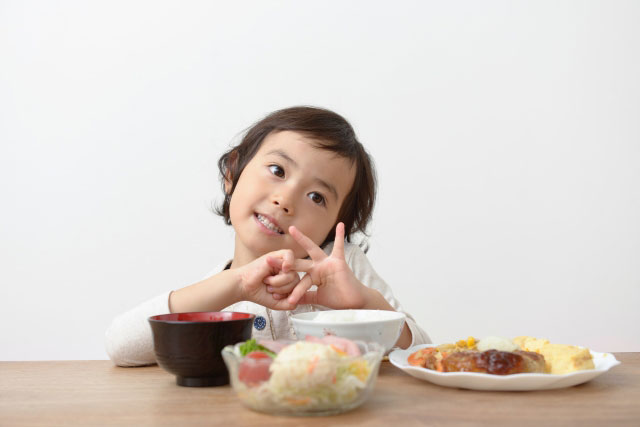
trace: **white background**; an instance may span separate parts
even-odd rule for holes
[[[248,126],[275,109],[301,104],[324,106],[347,116],[376,162],[380,186],[368,256],[406,308],[438,343],[466,337],[531,335],[606,351],[640,351],[640,3],[632,1],[431,2],[297,1],[174,2],[162,1],[0,1],[0,281],[1,287],[0,360],[104,359],[103,333],[114,316],[160,293],[191,284],[232,253],[233,232],[210,209],[221,197],[215,161]]]

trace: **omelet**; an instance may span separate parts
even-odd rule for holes
[[[588,349],[570,345],[558,344],[552,344],[548,340],[525,336],[518,336],[512,340],[524,351],[536,352],[544,356],[546,373],[555,374],[564,374],[577,371],[591,369],[595,368],[592,356]]]

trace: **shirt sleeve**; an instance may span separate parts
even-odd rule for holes
[[[170,313],[169,298],[172,291],[168,291],[150,300],[146,301],[130,310],[117,316],[110,325],[105,334],[105,348],[109,357],[116,365],[125,367],[150,365],[156,363],[153,347],[153,336],[148,320],[150,316]],[[206,275],[205,279],[223,270],[229,261],[217,266]]]
[[[108,356],[117,366],[142,366],[156,363],[153,347],[153,339],[148,318],[155,315],[169,313],[169,297],[171,292],[166,292],[141,304],[134,308],[114,318],[105,335],[105,345]]]
[[[360,247],[356,245],[345,243],[345,257],[355,276],[365,285],[380,292],[387,301],[396,311],[406,314],[406,323],[412,334],[412,341],[410,346],[421,344],[432,343],[426,332],[421,328],[410,314],[404,310],[399,302],[394,296],[390,286],[376,273],[368,259]]]

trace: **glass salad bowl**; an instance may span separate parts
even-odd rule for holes
[[[326,339],[313,339],[313,341],[271,341],[258,343],[253,339],[245,342],[227,346],[221,352],[227,366],[232,387],[244,405],[259,412],[282,415],[329,415],[341,413],[356,408],[367,400],[373,389],[385,348],[374,342],[351,341],[343,338],[331,337]]]

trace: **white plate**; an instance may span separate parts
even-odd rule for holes
[[[389,353],[389,360],[395,366],[412,376],[442,386],[477,390],[512,391],[545,390],[569,387],[586,382],[602,374],[620,363],[612,354],[590,351],[593,357],[595,369],[579,371],[561,375],[532,373],[505,375],[497,375],[469,372],[449,372],[445,373],[410,365],[407,360],[408,356],[420,349],[428,347],[435,347],[435,344],[424,344],[415,346],[405,350],[397,349]]]

